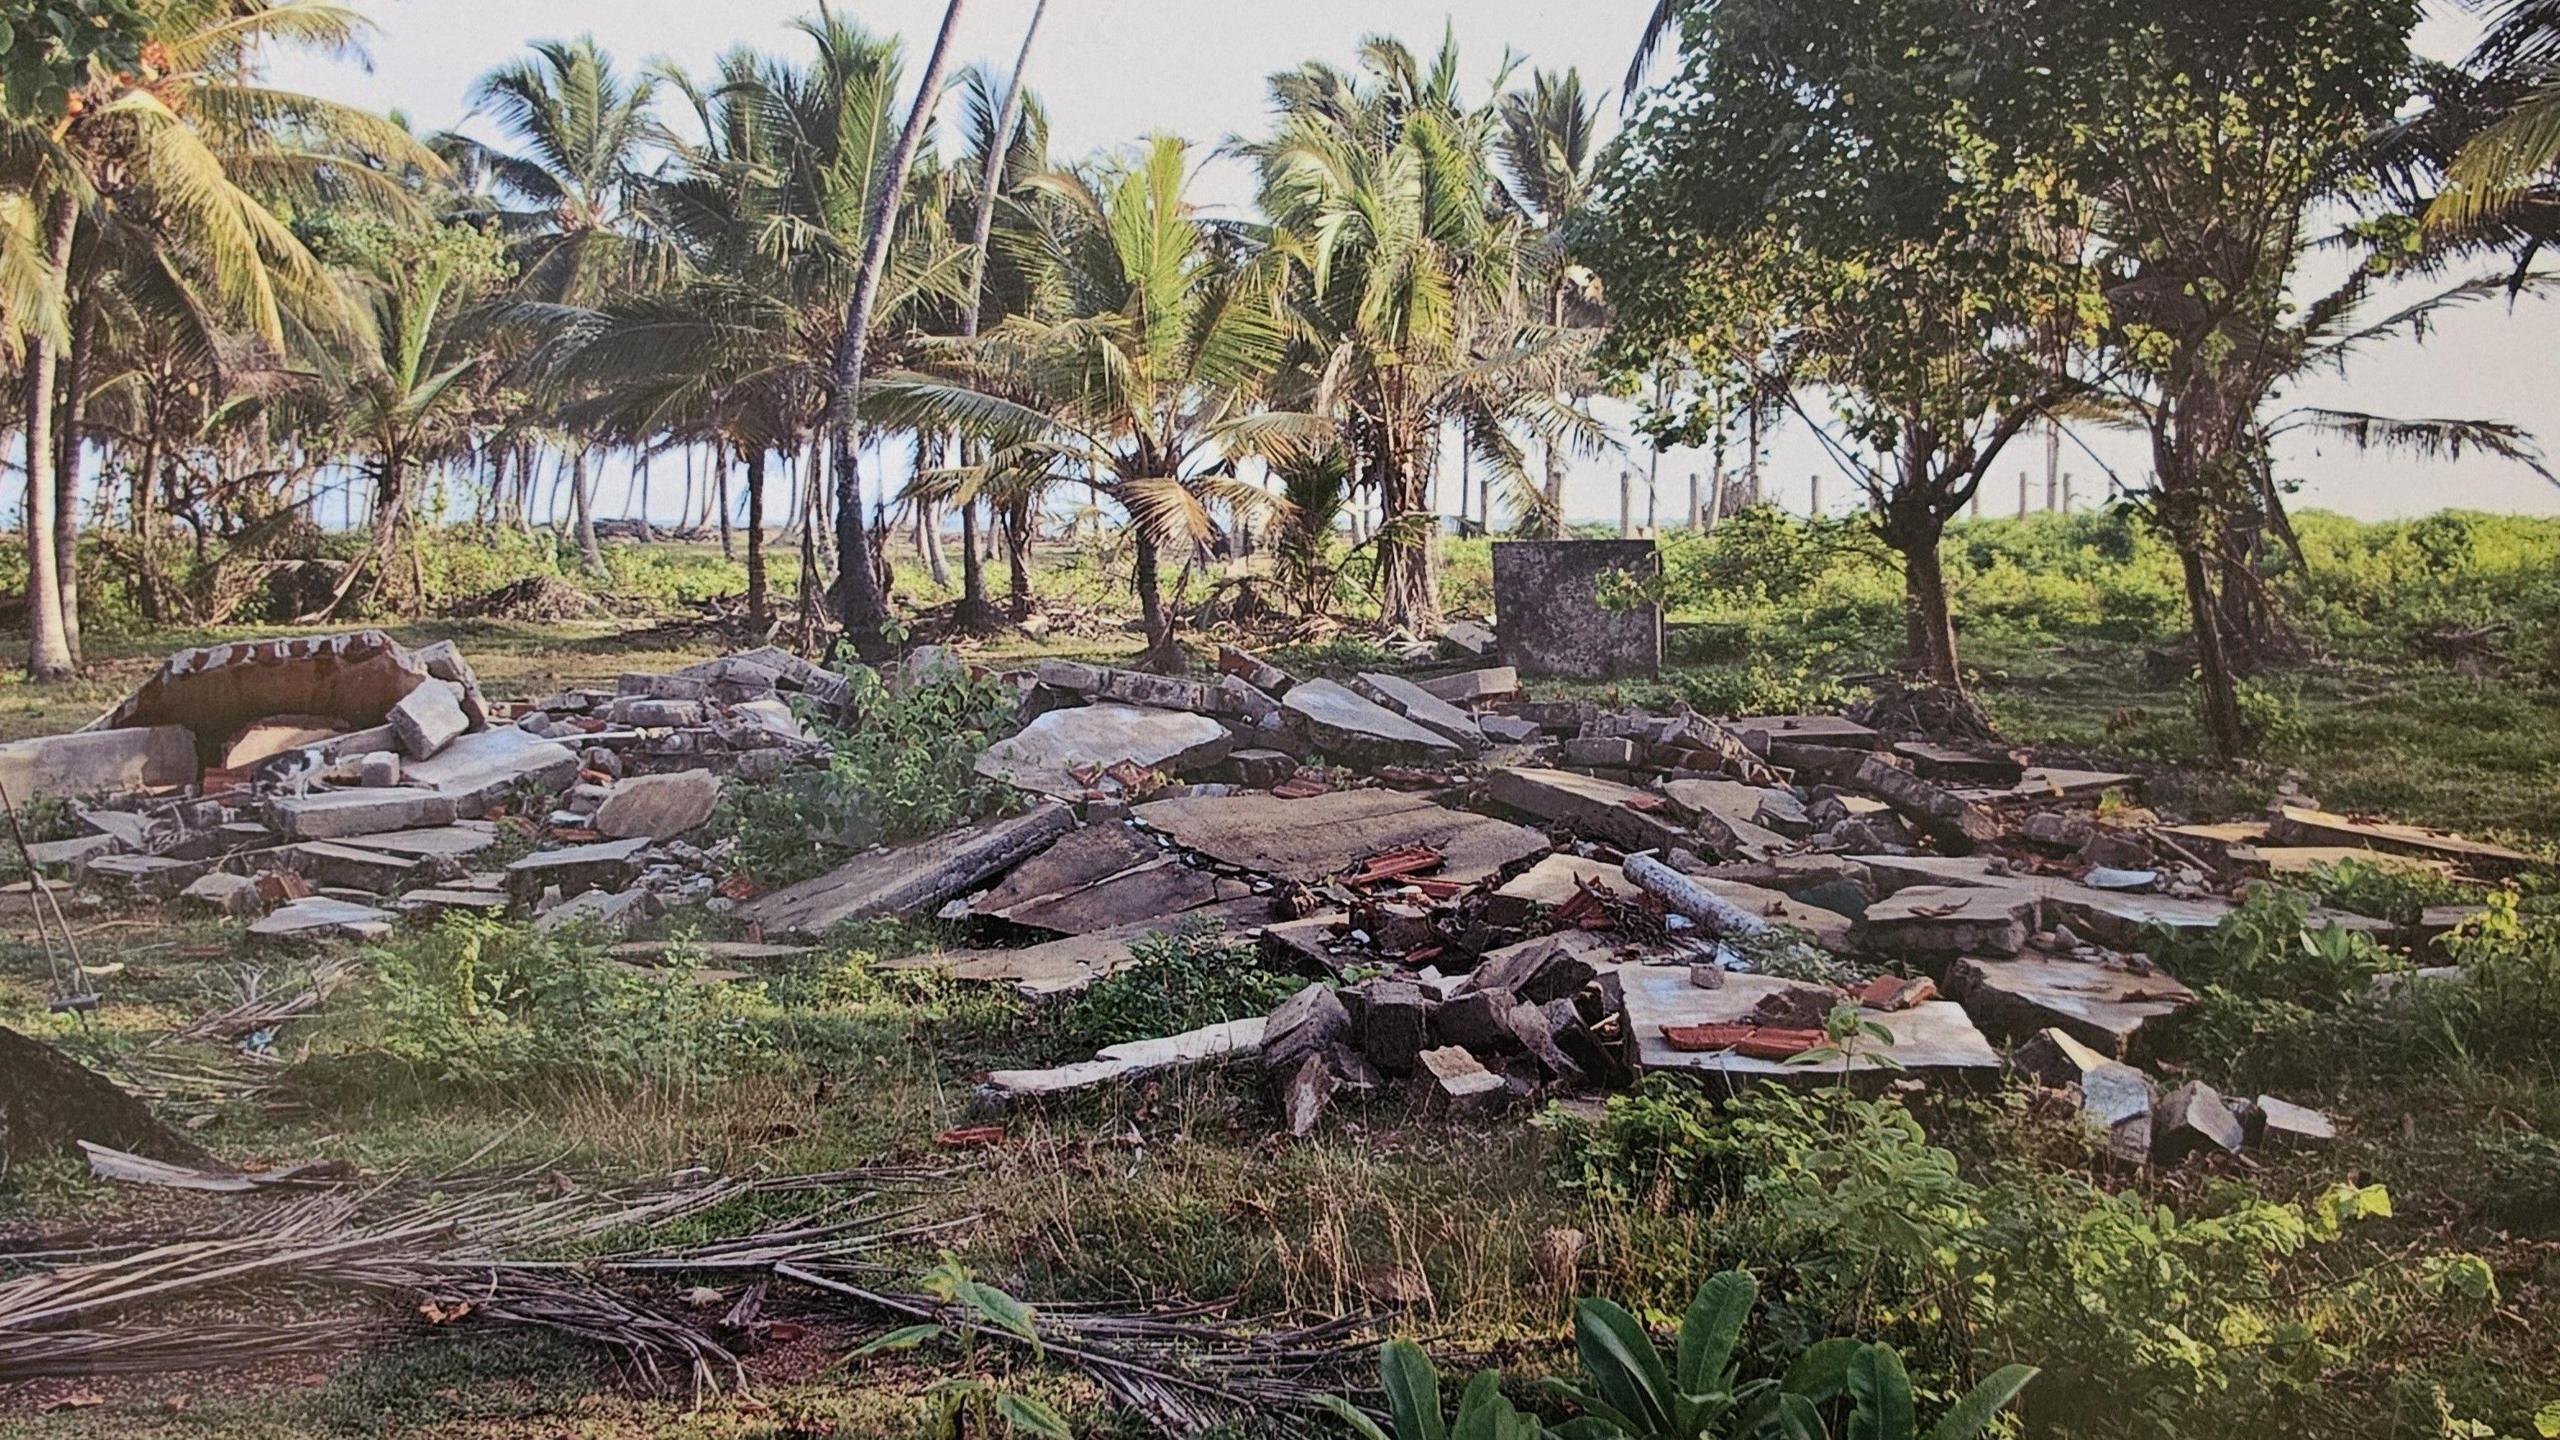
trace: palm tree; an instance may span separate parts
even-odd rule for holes
[[[1295,465],[1334,444],[1334,425],[1317,414],[1258,409],[1284,362],[1288,332],[1283,263],[1272,253],[1236,258],[1186,200],[1189,146],[1159,135],[1128,159],[1089,173],[1051,173],[1032,182],[1052,200],[1019,255],[1038,294],[1055,297],[1054,307],[1009,318],[983,338],[928,347],[928,373],[885,378],[865,399],[865,415],[897,423],[946,425],[988,442],[991,470],[1026,466],[1086,484],[1130,517],[1134,573],[1148,645],[1144,663],[1171,671],[1185,666],[1163,591],[1161,563],[1167,549],[1207,544],[1216,537],[1215,509],[1264,507],[1270,497],[1236,477],[1234,466],[1250,458]]]
[[[327,0],[191,0],[158,9],[136,70],[91,76],[60,117],[0,116],[0,186],[35,223],[0,226],[0,237],[25,236],[0,274],[20,276],[14,311],[34,320],[21,377],[28,416],[30,674],[41,679],[67,674],[78,662],[70,606],[76,604],[76,457],[101,309],[116,288],[148,296],[163,314],[185,314],[190,325],[231,324],[271,353],[285,350],[289,338],[348,334],[349,317],[323,269],[270,205],[414,210],[408,178],[441,171],[441,163],[397,125],[354,109],[264,86],[259,67],[268,48],[280,44],[353,52],[365,32],[360,16]]]
[[[966,0],[946,0],[945,14],[902,131],[888,155],[871,199],[862,254],[832,372],[833,465],[839,505],[839,582],[842,588],[843,631],[860,653],[873,657],[882,651],[885,596],[870,562],[868,529],[863,515],[857,427],[866,353],[910,172],[940,97],[949,48]]]
[[[1502,474],[1518,476],[1520,460],[1505,431],[1513,421],[1549,429],[1555,407],[1527,405],[1533,344],[1515,315],[1523,226],[1492,206],[1488,155],[1494,113],[1460,101],[1455,39],[1448,37],[1427,70],[1401,42],[1375,38],[1363,46],[1363,78],[1314,63],[1275,77],[1271,86],[1281,122],[1273,138],[1241,148],[1259,162],[1262,206],[1275,225],[1275,247],[1292,261],[1305,340],[1304,388],[1309,407],[1341,417],[1354,480],[1376,490],[1382,504],[1376,565],[1382,618],[1389,627],[1427,634],[1438,626],[1437,523],[1428,499],[1444,428],[1460,423],[1472,449]]]
[[[1501,130],[1496,144],[1507,178],[1501,192],[1508,206],[1536,230],[1539,254],[1532,267],[1544,282],[1544,322],[1561,343],[1570,333],[1569,326],[1596,307],[1599,287],[1588,270],[1575,262],[1567,243],[1568,226],[1590,201],[1598,156],[1595,102],[1586,96],[1577,70],[1557,72],[1535,71],[1528,89],[1504,95],[1500,105]],[[1563,488],[1566,472],[1562,448],[1551,441],[1546,448],[1547,473],[1540,518],[1551,537],[1564,535]],[[1590,379],[1571,360],[1573,347],[1559,343],[1553,384],[1560,406],[1577,390],[1587,393]]]
[[[521,292],[531,299],[583,304],[630,279],[637,259],[623,221],[648,153],[663,137],[652,115],[658,85],[653,76],[626,79],[591,35],[571,41],[537,41],[530,55],[495,68],[476,82],[470,98],[476,111],[488,114],[519,148],[506,151],[454,133],[438,137],[437,147],[459,167],[488,178],[490,192],[484,213],[511,239]]]
[[[2560,164],[2560,0],[2463,0],[2467,8],[2490,11],[2489,24],[2464,66],[2499,108],[2460,147],[2445,177],[2447,184],[2427,215],[2430,225],[2458,229],[2472,226],[2503,210],[2550,177],[2554,164]]]

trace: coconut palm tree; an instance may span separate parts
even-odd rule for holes
[[[899,423],[950,425],[989,443],[988,467],[1030,466],[1086,484],[1130,517],[1134,576],[1148,642],[1144,663],[1172,671],[1186,664],[1163,592],[1162,559],[1167,552],[1217,540],[1216,510],[1265,507],[1271,497],[1235,476],[1235,465],[1254,458],[1292,465],[1333,445],[1336,427],[1319,414],[1259,408],[1284,363],[1289,330],[1284,261],[1269,252],[1239,257],[1186,200],[1190,148],[1177,138],[1158,135],[1130,156],[1085,172],[1053,172],[1032,182],[1054,203],[1035,210],[1041,225],[1021,240],[1019,258],[1048,304],[1038,312],[1010,317],[983,338],[928,345],[925,372],[884,378],[864,400],[866,417]]]
[[[87,368],[109,289],[120,284],[202,324],[231,326],[270,351],[283,352],[290,338],[344,337],[355,323],[325,271],[271,206],[415,209],[410,178],[441,171],[441,163],[397,125],[361,111],[263,85],[262,58],[277,44],[352,53],[365,27],[352,9],[323,0],[176,0],[153,11],[135,70],[93,74],[58,116],[0,115],[0,186],[35,223],[0,225],[0,242],[16,253],[0,274],[22,276],[17,311],[37,320],[21,375],[27,414],[30,673],[40,679],[66,674],[78,663],[67,600],[76,606],[76,461],[82,403],[91,390]]]
[[[2560,0],[2465,0],[2466,8],[2489,12],[2487,28],[2463,67],[2488,95],[2472,97],[2496,108],[2458,150],[2445,177],[2446,185],[2427,216],[2433,226],[2458,229],[2477,225],[2551,179],[2555,164],[2560,164]]]
[[[1598,156],[1596,101],[1585,94],[1577,70],[1534,72],[1528,88],[1505,95],[1500,104],[1500,131],[1496,144],[1505,176],[1500,192],[1511,211],[1532,227],[1537,240],[1531,267],[1542,283],[1544,323],[1558,340],[1553,385],[1560,405],[1587,396],[1592,384],[1587,368],[1571,363],[1577,347],[1567,343],[1574,325],[1597,329],[1599,290],[1595,277],[1572,256],[1568,242],[1569,226],[1590,201]],[[1546,485],[1539,517],[1552,537],[1564,534],[1563,489],[1565,470],[1563,447],[1551,442],[1546,447]]]

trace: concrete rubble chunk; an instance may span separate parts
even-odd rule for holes
[[[1079,828],[1013,868],[996,886],[971,900],[971,914],[1002,919],[1011,911],[1047,899],[1071,893],[1115,875],[1164,858],[1164,850],[1127,825],[1101,824]]]
[[[1341,1083],[1326,1054],[1310,1054],[1303,1059],[1285,1085],[1283,1096],[1284,1117],[1293,1138],[1304,1138],[1316,1128]]]
[[[706,703],[698,700],[669,700],[638,696],[618,696],[607,708],[606,717],[614,724],[643,729],[681,729],[703,725],[711,718]]]
[[[2038,925],[2042,902],[2033,892],[1996,887],[1950,886],[1911,886],[1869,905],[1859,925],[1860,940],[1868,949],[1882,953],[1908,953],[1932,956],[1983,955],[2012,956],[2019,954]]]
[[[1260,1051],[1266,1018],[1255,1016],[1164,1037],[1105,1047],[1094,1060],[1041,1070],[1011,1070],[990,1072],[980,1093],[997,1104],[1064,1094],[1227,1060],[1251,1058]]]
[[[343,846],[432,860],[462,861],[493,847],[498,841],[497,827],[489,822],[476,820],[429,827],[328,837]]]
[[[362,756],[356,763],[358,787],[383,789],[397,786],[402,782],[401,756],[395,751],[378,751]]]
[[[1400,981],[1377,980],[1360,987],[1354,1021],[1362,1053],[1382,1071],[1391,1074],[1411,1073],[1429,1042],[1429,1001],[1420,986]]]
[[[1597,968],[1566,945],[1551,940],[1542,948],[1535,942],[1487,956],[1461,988],[1466,991],[1501,991],[1522,1002],[1541,1003],[1577,994],[1597,976]]]
[[[1138,820],[1184,847],[1241,870],[1305,884],[1323,883],[1375,855],[1416,845],[1429,845],[1445,858],[1435,877],[1471,884],[1547,851],[1546,838],[1533,829],[1438,805],[1427,796],[1377,789],[1340,791],[1303,800],[1284,800],[1268,795],[1174,798],[1136,806]]]
[[[503,915],[509,907],[509,900],[502,891],[429,887],[410,891],[399,896],[394,904],[402,913],[413,916],[439,916],[452,913],[467,913],[494,916]]]
[[[211,913],[236,917],[256,914],[265,909],[265,902],[255,877],[216,871],[200,876],[179,893],[178,899],[185,904]]]
[[[1463,990],[1444,999],[1431,1013],[1432,1037],[1440,1045],[1453,1045],[1475,1050],[1495,1050],[1512,1048],[1516,1042],[1506,1023],[1510,1010],[1521,1001],[1507,989],[1495,987]]]
[[[2256,1098],[2251,1114],[2249,1143],[2266,1145],[2272,1148],[2317,1148],[2336,1141],[2337,1129],[2331,1118],[2323,1112],[2269,1095],[2261,1095]]]
[[[1492,771],[1487,795],[1498,804],[1630,851],[1659,850],[1688,842],[1689,835],[1659,815],[1638,807],[1661,805],[1660,797],[1618,782],[1562,770],[1507,767]]]
[[[181,860],[165,856],[129,854],[105,854],[92,857],[82,868],[82,876],[89,884],[113,887],[138,896],[159,899],[171,898],[208,871],[205,862]]]
[[[1284,694],[1295,682],[1293,677],[1260,657],[1233,645],[1222,644],[1219,648],[1217,664],[1223,673],[1240,678],[1266,695],[1275,698]]]
[[[1660,605],[1645,598],[1661,573],[1661,556],[1653,541],[1564,540],[1496,543],[1492,548],[1496,632],[1502,660],[1523,674],[1588,679],[1610,679],[1658,673],[1664,656]]]
[[[1247,885],[1185,864],[1172,856],[1163,856],[1095,882],[1008,908],[1002,918],[1014,925],[1060,935],[1081,935],[1153,920],[1171,922],[1183,914],[1223,902],[1245,898],[1250,892]]]
[[[1334,681],[1318,679],[1294,685],[1281,703],[1286,725],[1306,743],[1353,765],[1429,764],[1457,760],[1464,754],[1459,743],[1397,714]]]
[[[115,835],[99,833],[58,841],[40,842],[27,846],[27,858],[37,870],[48,872],[76,869],[89,859],[125,848],[124,842]]]
[[[433,758],[471,729],[471,722],[464,712],[457,691],[445,681],[429,678],[423,680],[391,707],[384,718],[401,740],[401,751],[410,758],[423,760]]]
[[[614,784],[594,813],[594,827],[599,834],[616,839],[643,837],[659,842],[689,833],[709,821],[722,793],[721,777],[704,768],[673,773],[632,777]]]
[[[1639,743],[1631,738],[1606,736],[1579,736],[1566,740],[1560,753],[1565,764],[1598,768],[1628,768],[1638,764]]]
[[[652,892],[637,888],[619,893],[596,890],[585,891],[537,916],[532,927],[538,934],[575,926],[594,926],[609,934],[619,935],[652,916],[656,897]]]
[[[354,938],[371,938],[387,932],[395,917],[388,911],[327,897],[314,896],[287,903],[249,926],[250,935],[268,938],[319,938],[341,934]]]
[[[1526,745],[1535,743],[1543,733],[1541,727],[1531,721],[1503,715],[1483,715],[1478,718],[1479,728],[1491,744]]]
[[[1487,743],[1474,718],[1450,702],[1403,677],[1381,673],[1359,674],[1354,688],[1365,697],[1457,745],[1463,754],[1471,756],[1481,753]]]
[[[2503,875],[2541,867],[2543,862],[2516,850],[2448,833],[2411,825],[2366,821],[2305,807],[2289,806],[2280,809],[2268,830],[2269,838],[2280,846],[2351,846],[2442,860],[2486,874]]]
[[[2157,1093],[2150,1078],[2140,1070],[2084,1045],[2059,1028],[2049,1028],[2034,1035],[2013,1054],[2017,1070],[2045,1084],[2077,1095],[2083,1119],[2104,1134],[2108,1155],[2125,1164],[2140,1165],[2149,1161],[2153,1146],[2153,1127]]]
[[[2174,1163],[2197,1153],[2214,1152],[2236,1156],[2246,1144],[2243,1124],[2228,1102],[2212,1086],[2200,1081],[2190,1081],[2171,1092],[2160,1104],[2154,1122],[2154,1154],[2161,1163]]]
[[[0,784],[15,803],[41,797],[72,799],[85,796],[128,794],[194,784],[200,776],[196,734],[178,723],[144,727],[86,731],[0,743]]]
[[[1470,620],[1456,620],[1444,625],[1439,638],[1446,649],[1456,654],[1475,657],[1484,657],[1494,654],[1499,644],[1498,635],[1494,630]]]
[[[1281,750],[1250,748],[1234,750],[1227,756],[1225,773],[1235,783],[1254,789],[1268,789],[1285,783],[1294,776],[1300,766],[1297,758]]]
[[[1760,861],[1795,848],[1790,837],[1762,824],[1759,817],[1776,796],[1795,806],[1792,794],[1729,780],[1682,778],[1662,781],[1658,788],[1710,849],[1729,861]]]
[[[1522,1002],[1513,1006],[1503,1017],[1505,1027],[1524,1049],[1552,1079],[1563,1084],[1577,1086],[1585,1083],[1587,1077],[1582,1066],[1564,1052],[1558,1042],[1547,1009],[1537,1004]]]
[[[571,898],[590,889],[619,890],[637,875],[640,858],[651,842],[644,837],[603,841],[540,852],[515,861],[507,867],[508,890],[520,906],[528,907],[548,889],[556,887],[563,898]]]
[[[324,841],[311,841],[288,848],[283,859],[293,870],[319,887],[357,890],[376,895],[389,895],[428,875],[425,864],[418,859]]]
[[[1967,850],[1999,840],[2005,831],[1998,821],[1986,810],[1877,756],[1864,759],[1855,775],[1856,783],[1893,807],[1916,826],[1948,846]]]
[[[457,818],[454,799],[434,790],[410,787],[317,791],[304,795],[275,797],[267,802],[268,823],[282,836],[291,840],[331,840],[379,832],[448,825]]]
[[[1450,1046],[1424,1051],[1416,1057],[1418,1065],[1428,1077],[1441,1101],[1455,1114],[1477,1114],[1498,1105],[1508,1090],[1503,1078],[1487,1070],[1472,1053],[1462,1047]]]
[[[1965,1007],[1988,1033],[2023,1040],[2050,1026],[2110,1056],[2125,1059],[2140,1053],[2144,1030],[2196,1002],[2194,993],[2163,972],[2142,972],[2084,960],[2051,957],[2029,953],[2014,959],[1962,958],[1947,971],[1947,994]]]
[[[519,789],[530,787],[555,795],[577,781],[578,754],[567,746],[509,727],[464,735],[433,758],[409,763],[405,768],[407,781],[449,797],[457,815],[477,818],[514,797]],[[389,825],[367,827],[378,830],[404,827]],[[417,824],[442,824],[439,820],[411,822]]]
[[[767,935],[815,936],[846,920],[893,915],[927,915],[944,903],[1045,848],[1075,828],[1073,809],[1053,801],[1018,815],[956,829],[893,849],[860,856],[831,872],[749,902],[735,912],[741,921],[762,926]]]
[[[975,763],[976,774],[1064,800],[1079,798],[1095,785],[1074,772],[1090,772],[1128,761],[1143,770],[1185,775],[1218,763],[1234,745],[1231,733],[1211,716],[1109,702],[1044,712],[1015,734],[988,748]]]
[[[1519,672],[1511,666],[1497,666],[1419,681],[1419,688],[1438,699],[1459,706],[1516,694],[1520,688]]]
[[[1268,1069],[1290,1070],[1310,1059],[1322,1058],[1330,1048],[1350,1035],[1351,1017],[1331,984],[1317,981],[1303,988],[1268,1015],[1262,1038],[1262,1057]]]

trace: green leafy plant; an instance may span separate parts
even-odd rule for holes
[[[1073,1431],[1055,1409],[1040,1399],[995,1385],[975,1371],[975,1337],[983,1330],[995,1330],[1025,1343],[1036,1362],[1043,1354],[1035,1310],[1007,1292],[978,1279],[970,1268],[948,1252],[919,1279],[923,1291],[959,1314],[957,1323],[923,1322],[893,1329],[856,1349],[854,1358],[912,1349],[935,1340],[957,1339],[964,1348],[964,1373],[938,1379],[926,1392],[944,1403],[946,1429],[961,1434],[961,1421],[971,1415],[991,1415],[1014,1430],[1051,1440],[1073,1440]]]
[[[1131,964],[1042,1013],[1038,1026],[1043,1048],[1062,1057],[1083,1056],[1105,1046],[1206,1026],[1267,1012],[1302,986],[1303,980],[1265,968],[1256,946],[1206,923],[1175,920],[1167,930],[1140,939],[1131,946]]]
[[[1537,1440],[1542,1432],[1535,1419],[1518,1411],[1500,1391],[1498,1374],[1489,1370],[1474,1377],[1464,1390],[1454,1422],[1444,1415],[1438,1372],[1427,1354],[1409,1340],[1390,1340],[1381,1346],[1380,1377],[1389,1425],[1384,1427],[1348,1400],[1337,1396],[1320,1396],[1320,1402],[1364,1440]]]

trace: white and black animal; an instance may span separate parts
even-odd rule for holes
[[[327,762],[319,749],[307,747],[283,751],[251,766],[250,779],[258,790],[274,792],[289,792],[297,797],[309,794],[311,781],[327,768]]]

